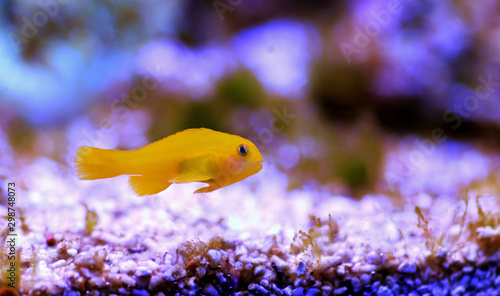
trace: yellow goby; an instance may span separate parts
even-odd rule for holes
[[[75,166],[78,177],[83,180],[89,180],[109,178],[121,175],[130,175],[129,182],[132,189],[139,196],[155,194],[166,189],[173,183],[203,182],[209,185],[195,191],[195,193],[210,192],[242,180],[260,171],[262,167],[262,157],[256,146],[250,141],[241,137],[204,128],[184,130],[136,150],[124,151],[112,149],[103,149],[83,146],[78,149],[75,159]]]

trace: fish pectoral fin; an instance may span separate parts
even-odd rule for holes
[[[204,193],[211,192],[218,189],[222,187],[216,182],[212,179],[208,181],[203,182],[206,183],[210,186],[203,187],[195,191],[194,193]]]
[[[206,193],[214,191],[220,188],[221,187],[217,187],[207,186],[205,187],[203,187],[195,191],[194,193]]]
[[[206,181],[212,178],[210,172],[214,164],[209,157],[199,157],[185,160],[180,163],[178,169],[177,175],[169,179],[169,182],[175,183],[198,182],[202,181]]]
[[[172,183],[165,181],[164,182],[142,176],[130,176],[129,179],[129,183],[133,191],[139,196],[150,195],[158,193],[168,188]]]
[[[219,188],[213,188],[210,186],[206,186],[208,187],[204,187],[199,189],[194,192],[195,193],[204,193],[211,192]]]

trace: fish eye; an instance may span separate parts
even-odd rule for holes
[[[240,144],[242,145],[239,145],[238,149],[238,153],[242,156],[246,156],[248,154],[248,150],[245,144]]]

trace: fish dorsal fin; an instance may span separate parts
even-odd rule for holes
[[[172,184],[165,181],[163,182],[142,176],[130,176],[129,179],[129,183],[133,191],[139,196],[150,195],[158,193],[168,188]]]
[[[178,169],[178,173],[174,177],[169,179],[169,182],[178,183],[195,182],[206,181],[212,178],[212,174],[214,166],[213,158],[206,156],[196,157],[184,160],[179,163]]]
[[[153,142],[139,149],[146,149],[154,147],[158,147],[157,145],[160,143],[168,143],[169,146],[173,140],[174,143],[175,142],[182,141],[186,139],[186,135],[192,138],[198,137],[202,137],[208,135],[218,134],[222,134],[222,133],[206,128],[190,128],[185,130],[184,130],[168,136],[166,137]]]
[[[178,133],[195,132],[201,132],[199,131],[206,132],[217,132],[213,130],[208,128],[189,128],[187,129],[186,129],[182,131],[178,132]]]

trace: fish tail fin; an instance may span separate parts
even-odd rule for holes
[[[108,178],[114,177],[123,174],[123,164],[121,156],[122,151],[111,149],[100,149],[87,146],[83,146],[78,149],[74,162],[78,178],[84,180],[90,180]]]

